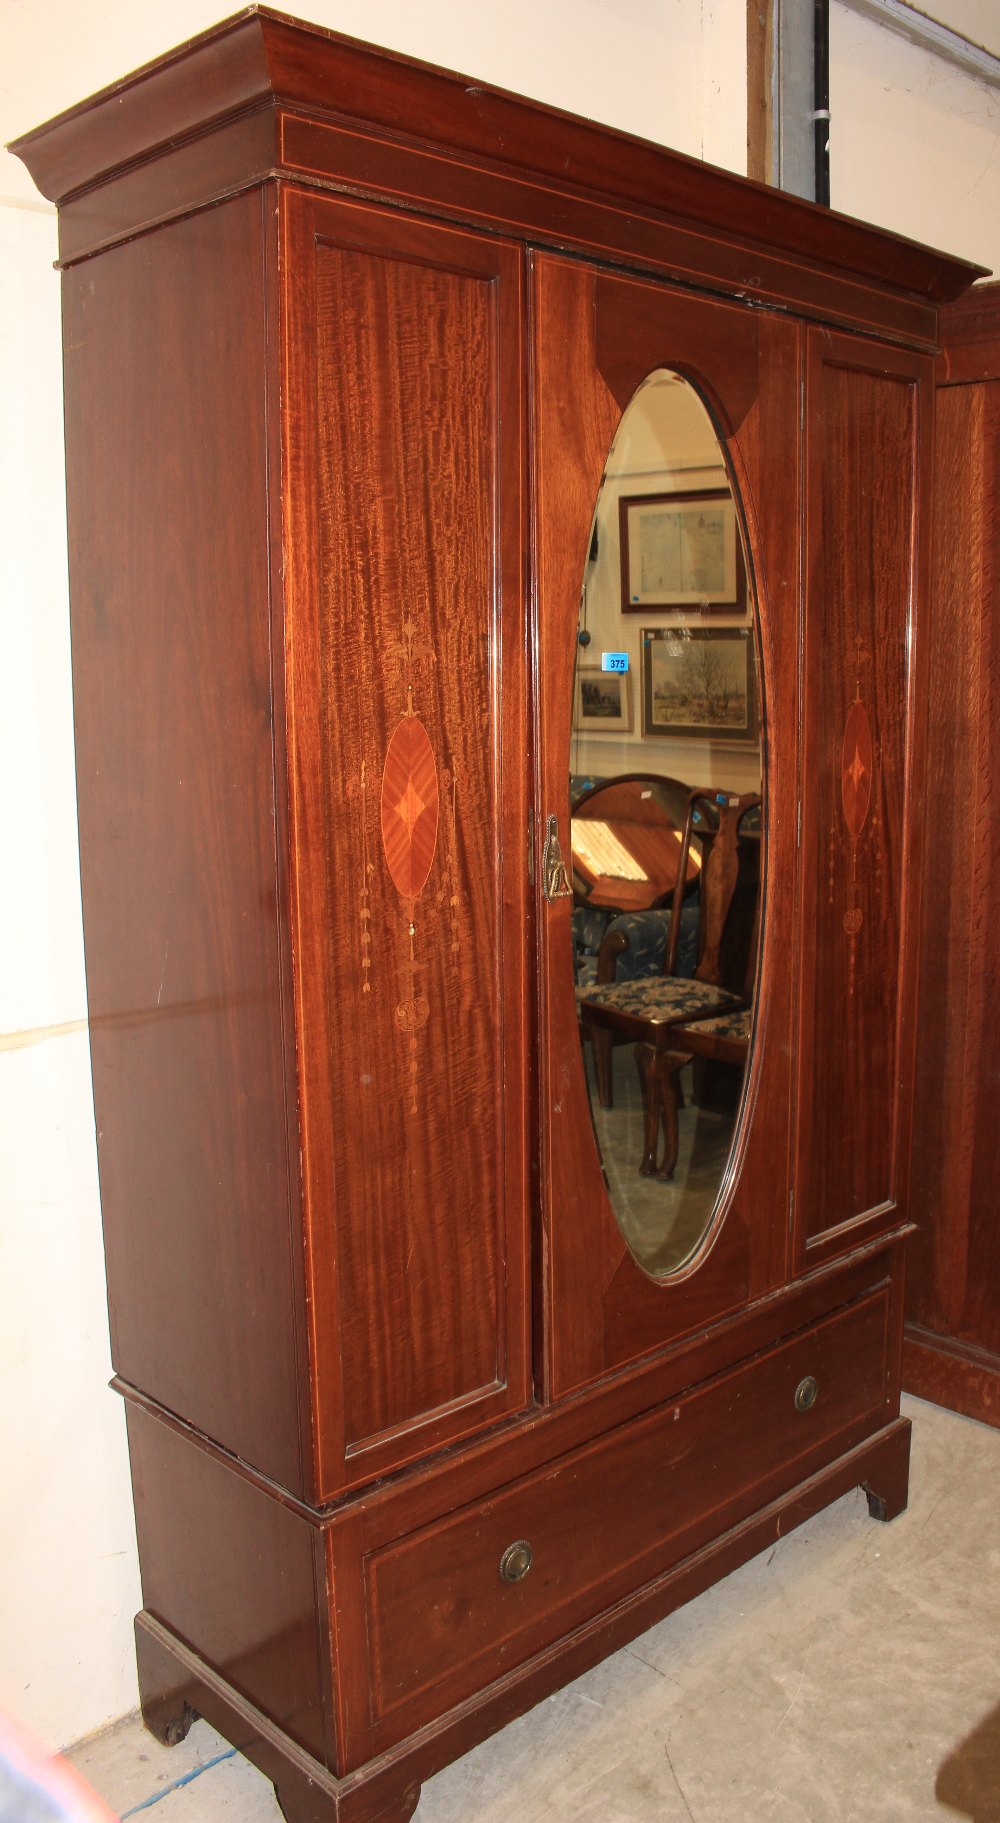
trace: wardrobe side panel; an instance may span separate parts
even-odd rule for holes
[[[82,888],[92,1053],[114,1363],[124,1379],[257,1467],[292,1487],[300,1481],[291,1219],[286,1145],[271,680],[265,372],[265,237],[259,192],[136,239],[67,271],[64,278],[70,569]]]
[[[986,387],[983,462],[983,585],[970,642],[980,650],[975,704],[977,784],[973,819],[968,832],[972,851],[962,858],[970,874],[970,934],[972,949],[966,1041],[966,1088],[975,1110],[969,1162],[971,1186],[964,1278],[965,1307],[958,1330],[959,1336],[987,1353],[994,1372],[1000,1371],[1000,1256],[996,1188],[1000,1174],[1000,1124],[996,1117],[995,1088],[1000,1076],[1000,1050],[996,1014],[1000,977],[997,936],[1000,925],[1000,841],[995,804],[997,728],[1000,711],[1000,617],[996,614],[1000,495],[1000,383]],[[1000,1420],[1000,1388],[995,1387],[993,1422]],[[936,927],[942,938],[950,926],[943,917]]]
[[[992,1091],[1000,1066],[995,1016],[1000,872],[994,773],[1000,668],[1000,630],[995,613],[1000,482],[1000,382],[943,386],[937,394],[935,526],[931,634],[932,655],[928,744],[928,825],[934,832],[925,865],[920,1015],[930,1041],[918,1050],[912,1210],[917,1227],[908,1264],[904,1383],[908,1389],[990,1423],[1000,1424],[1000,1240],[995,1189],[1000,1163],[1000,1136]],[[996,348],[996,334],[972,351],[987,373]]]
[[[807,574],[804,661],[804,769],[802,791],[802,982],[796,1219],[809,1244],[850,1245],[873,1228],[898,1219],[905,1204],[922,795],[925,540],[919,527],[930,425],[918,383],[930,380],[926,365],[910,356],[812,332],[807,387]]]
[[[330,1694],[332,1670],[326,1611],[321,1538],[315,1527],[241,1470],[177,1425],[129,1399],[126,1409],[144,1611],[167,1627],[237,1691],[262,1710],[323,1765],[335,1766],[335,1724]]]
[[[520,257],[510,248],[378,212],[293,194],[288,264],[296,280],[288,320],[292,580],[290,634],[298,919],[298,986],[305,1100],[310,1274],[323,1490],[357,1479],[494,1417],[525,1399],[527,801],[526,698],[520,538]]]
[[[907,1318],[948,1335],[961,1325],[968,1289],[968,1232],[976,1122],[976,1096],[970,1093],[969,1064],[981,1049],[985,1016],[983,956],[977,956],[973,901],[976,877],[981,668],[986,628],[980,628],[986,550],[983,535],[991,514],[984,473],[984,386],[944,388],[937,397],[935,531],[931,634],[933,649],[928,730],[928,814],[936,830],[925,881],[921,990],[922,1019],[933,1040],[919,1053],[917,1078],[922,1112],[914,1137],[914,1218],[919,1225],[908,1255]]]

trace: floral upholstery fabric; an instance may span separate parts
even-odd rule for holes
[[[720,987],[692,980],[661,976],[640,978],[580,990],[579,997],[581,1006],[596,1005],[654,1024],[671,1024],[738,1005],[738,997]]]
[[[595,985],[600,945],[606,935],[620,932],[628,937],[628,947],[616,957],[616,982],[647,976],[662,976],[672,914],[669,910],[654,910],[638,913],[625,913],[615,916],[578,906],[572,916],[577,985],[581,988]],[[676,966],[676,974],[690,979],[697,965],[699,913],[697,899],[682,907]]]
[[[586,978],[590,983],[596,979],[597,958],[603,938],[614,914],[610,911],[578,905],[573,909],[571,925],[576,978],[578,982]],[[584,970],[590,970],[585,978]]]
[[[747,1007],[728,1014],[696,1021],[695,1028],[698,1033],[720,1038],[749,1041],[752,1013],[752,1009]]]

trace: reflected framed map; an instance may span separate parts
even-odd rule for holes
[[[703,613],[744,613],[746,608],[746,580],[732,492],[726,488],[690,492],[621,497],[619,504],[622,611],[630,613],[681,609]]]
[[[760,735],[756,680],[756,667],[752,630],[748,627],[710,627],[643,628],[641,636],[643,701],[642,734],[681,739],[703,739],[755,745]]]

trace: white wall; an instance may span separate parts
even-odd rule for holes
[[[60,392],[60,353],[54,219],[17,161],[2,155],[0,174],[0,566],[0,817],[5,839],[0,918],[0,1351],[4,1428],[0,1492],[0,1698],[57,1746],[131,1707],[136,1699],[130,1628],[138,1591],[120,1405],[105,1389],[109,1366],[84,1009],[71,753]],[[362,12],[347,0],[299,0],[307,16],[723,163],[745,169],[745,0],[512,0],[491,9],[461,0],[369,0]],[[913,234],[989,260],[999,221],[990,109],[921,62],[913,67],[885,33],[835,19],[835,202]],[[225,0],[90,0],[0,0],[0,142],[13,137],[206,26],[226,11]]]
[[[0,1699],[57,1745],[135,1701],[127,1624],[138,1592],[121,1408],[105,1387],[110,1374],[80,932],[67,616],[58,287],[50,267],[55,254],[55,218],[29,205],[0,208],[0,386],[4,431],[0,444],[0,816],[5,838],[0,909],[0,1389],[4,1416],[0,1476]]]
[[[952,31],[963,36],[973,44],[988,49],[995,55],[1000,56],[1000,8],[995,0],[910,0],[916,9]]]
[[[961,254],[1000,273],[1000,91],[857,13],[841,0],[835,0],[831,8],[830,94],[831,102],[831,192],[833,206],[949,252]],[[1000,54],[1000,4],[995,0],[941,0],[940,19]],[[939,11],[929,2],[921,7],[927,14]]]
[[[121,1407],[105,1386],[110,1373],[85,1014],[75,827],[66,578],[59,313],[54,215],[15,158],[0,154],[0,387],[4,428],[0,451],[0,785],[5,867],[0,919],[0,1337],[4,1426],[0,1495],[0,1699],[55,1745],[64,1744],[130,1708],[137,1701],[130,1626],[139,1595]],[[362,12],[347,0],[314,0],[304,16],[738,168],[745,168],[744,0],[506,0],[504,7],[469,6],[468,0],[369,0]],[[0,0],[0,143],[8,140],[225,16],[226,0],[174,0],[170,6],[124,0]]]

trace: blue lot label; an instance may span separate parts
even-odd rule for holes
[[[627,652],[618,652],[604,651],[601,655],[601,668],[603,672],[623,673],[629,670],[629,656]]]

